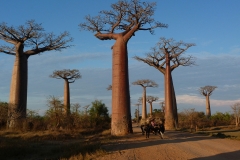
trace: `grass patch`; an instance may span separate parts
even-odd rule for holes
[[[13,159],[24,160],[29,159],[27,160],[46,159],[63,159],[61,160],[70,159],[91,159],[90,157],[100,156],[107,153],[101,149],[102,143],[105,139],[109,137],[110,133],[109,131],[103,131],[102,133],[90,135],[85,135],[86,133],[85,131],[83,136],[80,132],[68,132],[62,131],[56,132],[58,131],[51,132],[47,131],[41,132],[27,132],[23,133],[19,132],[6,132],[0,131],[0,159],[8,160]]]
[[[240,131],[236,131],[234,132],[222,132],[224,133],[220,132],[216,133],[212,133],[213,138],[214,137],[223,138],[227,138],[236,140],[240,140]]]

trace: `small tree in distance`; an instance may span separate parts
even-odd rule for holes
[[[147,117],[146,101],[146,88],[149,87],[158,87],[158,83],[157,85],[154,81],[147,79],[141,79],[143,80],[138,80],[132,83],[134,85],[139,85],[143,88],[142,103],[142,118],[144,121]]]
[[[139,1],[141,0],[133,0],[129,1],[123,0],[119,0],[119,1],[111,5],[112,10],[107,11],[105,10],[101,11],[98,16],[92,17],[89,15],[85,17],[86,21],[87,22],[79,24],[80,28],[86,30],[91,31],[96,33],[95,37],[101,40],[115,40],[115,43],[112,48],[113,55],[112,70],[112,113],[111,134],[116,136],[125,135],[132,132],[130,104],[129,82],[128,65],[128,55],[127,46],[128,42],[135,33],[140,30],[150,31],[150,33],[153,33],[154,29],[157,28],[167,27],[167,25],[155,21],[153,17],[155,9],[156,3],[144,2]]]
[[[150,105],[149,114],[150,112],[150,116],[152,116],[152,112],[153,108],[152,110],[152,104],[153,102],[158,100],[158,97],[148,96],[147,95],[146,100],[149,104]]]
[[[104,127],[108,128],[110,126],[105,126],[103,125],[107,125],[110,119],[108,111],[108,109],[105,105],[101,100],[96,100],[92,102],[92,105],[89,110],[89,114],[91,119],[92,125],[93,123],[95,128],[96,127],[100,125],[102,126],[100,127]]]
[[[236,103],[233,105],[231,107],[235,118],[235,122],[236,126],[239,126],[240,122],[240,103],[238,103],[240,102]]]
[[[58,70],[54,71],[52,75],[50,75],[51,78],[62,79],[64,80],[64,100],[65,114],[68,115],[69,115],[70,111],[70,92],[69,85],[70,83],[74,83],[76,79],[80,79],[81,77],[79,70],[75,69],[71,70],[69,69],[66,69],[62,70]]]
[[[211,116],[210,101],[210,96],[211,96],[213,91],[218,87],[215,86],[203,86],[205,87],[200,87],[199,92],[200,94],[206,97],[206,116],[209,118]]]
[[[63,105],[62,101],[57,97],[52,96],[48,96],[50,97],[47,100],[47,104],[49,108],[46,112],[46,114],[45,114],[50,123],[48,124],[52,127],[54,127],[51,129],[60,128],[58,127],[62,126],[63,122],[64,122]]]

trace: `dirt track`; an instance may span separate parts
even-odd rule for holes
[[[102,147],[107,150],[109,154],[103,157],[99,157],[98,159],[103,160],[185,160],[189,159],[200,160],[240,160],[240,141],[231,140],[227,139],[221,139],[208,136],[205,135],[193,134],[183,132],[171,131],[166,131],[164,135],[164,139],[161,139],[159,136],[151,134],[149,139],[146,139],[145,136],[141,135],[140,128],[138,127],[133,127],[134,134],[126,136],[126,138],[117,140],[113,143]]]

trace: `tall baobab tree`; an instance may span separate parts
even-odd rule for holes
[[[143,80],[138,80],[132,83],[134,85],[139,85],[143,88],[142,101],[142,118],[144,121],[147,117],[146,101],[146,88],[149,87],[158,87],[158,83],[157,85],[154,81],[147,79],[141,79]]]
[[[56,50],[57,51],[61,51],[61,50],[69,47],[68,42],[72,41],[72,38],[70,37],[68,32],[64,32],[57,36],[52,33],[44,33],[44,28],[33,20],[30,20],[25,23],[25,25],[21,25],[17,27],[9,26],[5,23],[0,24],[0,39],[7,43],[1,46],[0,47],[0,52],[10,55],[15,56],[15,60],[13,68],[11,84],[10,91],[7,128],[14,128],[18,126],[18,122],[26,117],[27,99],[27,92],[28,70],[28,60],[30,56],[36,55],[46,51]],[[16,118],[11,118],[16,116],[14,115],[21,115]],[[12,46],[7,45],[11,44]]]
[[[209,118],[211,116],[210,101],[210,96],[211,96],[213,91],[218,87],[214,86],[203,86],[205,87],[200,87],[199,91],[201,95],[202,95],[206,97],[206,116]]]
[[[71,70],[69,69],[66,69],[62,70],[55,70],[52,75],[50,75],[51,78],[62,79],[64,80],[64,110],[66,115],[69,115],[70,111],[70,92],[69,85],[70,83],[74,83],[76,79],[80,79],[81,78],[81,74],[80,74],[79,70],[75,69]]]
[[[128,59],[127,44],[131,37],[134,36],[136,31],[142,30],[149,31],[152,35],[155,28],[167,27],[167,25],[155,21],[153,17],[155,9],[156,3],[144,2],[139,1],[141,0],[132,0],[128,1],[124,0],[119,0],[119,1],[111,5],[112,10],[107,11],[105,10],[101,11],[97,17],[86,16],[86,22],[79,24],[80,28],[89,31],[96,32],[95,37],[101,40],[115,40],[115,43],[112,48],[112,111],[111,134],[114,135],[125,135],[132,131],[131,119],[130,104],[129,82],[128,63]]]
[[[195,45],[196,44],[188,43],[184,43],[183,41],[177,42],[176,42],[172,39],[170,39],[160,38],[160,40],[156,45],[156,46],[152,48],[152,51],[146,54],[146,58],[142,58],[137,56],[134,57],[136,60],[141,61],[155,68],[160,71],[164,75],[165,95],[165,125],[166,129],[175,129],[177,126],[178,121],[177,112],[177,106],[174,87],[172,77],[172,71],[178,67],[181,66],[189,66],[194,64],[195,62],[193,57],[192,56],[188,56],[186,57],[182,56],[186,51],[189,48]]]
[[[146,99],[146,100],[149,104],[150,106],[149,110],[150,116],[152,116],[152,112],[153,108],[152,110],[152,104],[153,102],[158,100],[158,97],[151,96],[147,96]]]

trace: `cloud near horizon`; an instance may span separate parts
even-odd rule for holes
[[[198,104],[199,105],[203,105],[203,107],[206,103],[206,101],[205,97],[201,97],[192,95],[177,95],[176,97],[178,104],[185,104],[194,105]],[[210,104],[211,106],[220,107],[231,106],[236,103],[239,102],[240,102],[240,98],[235,100],[223,100],[211,99],[211,95],[210,98]]]

